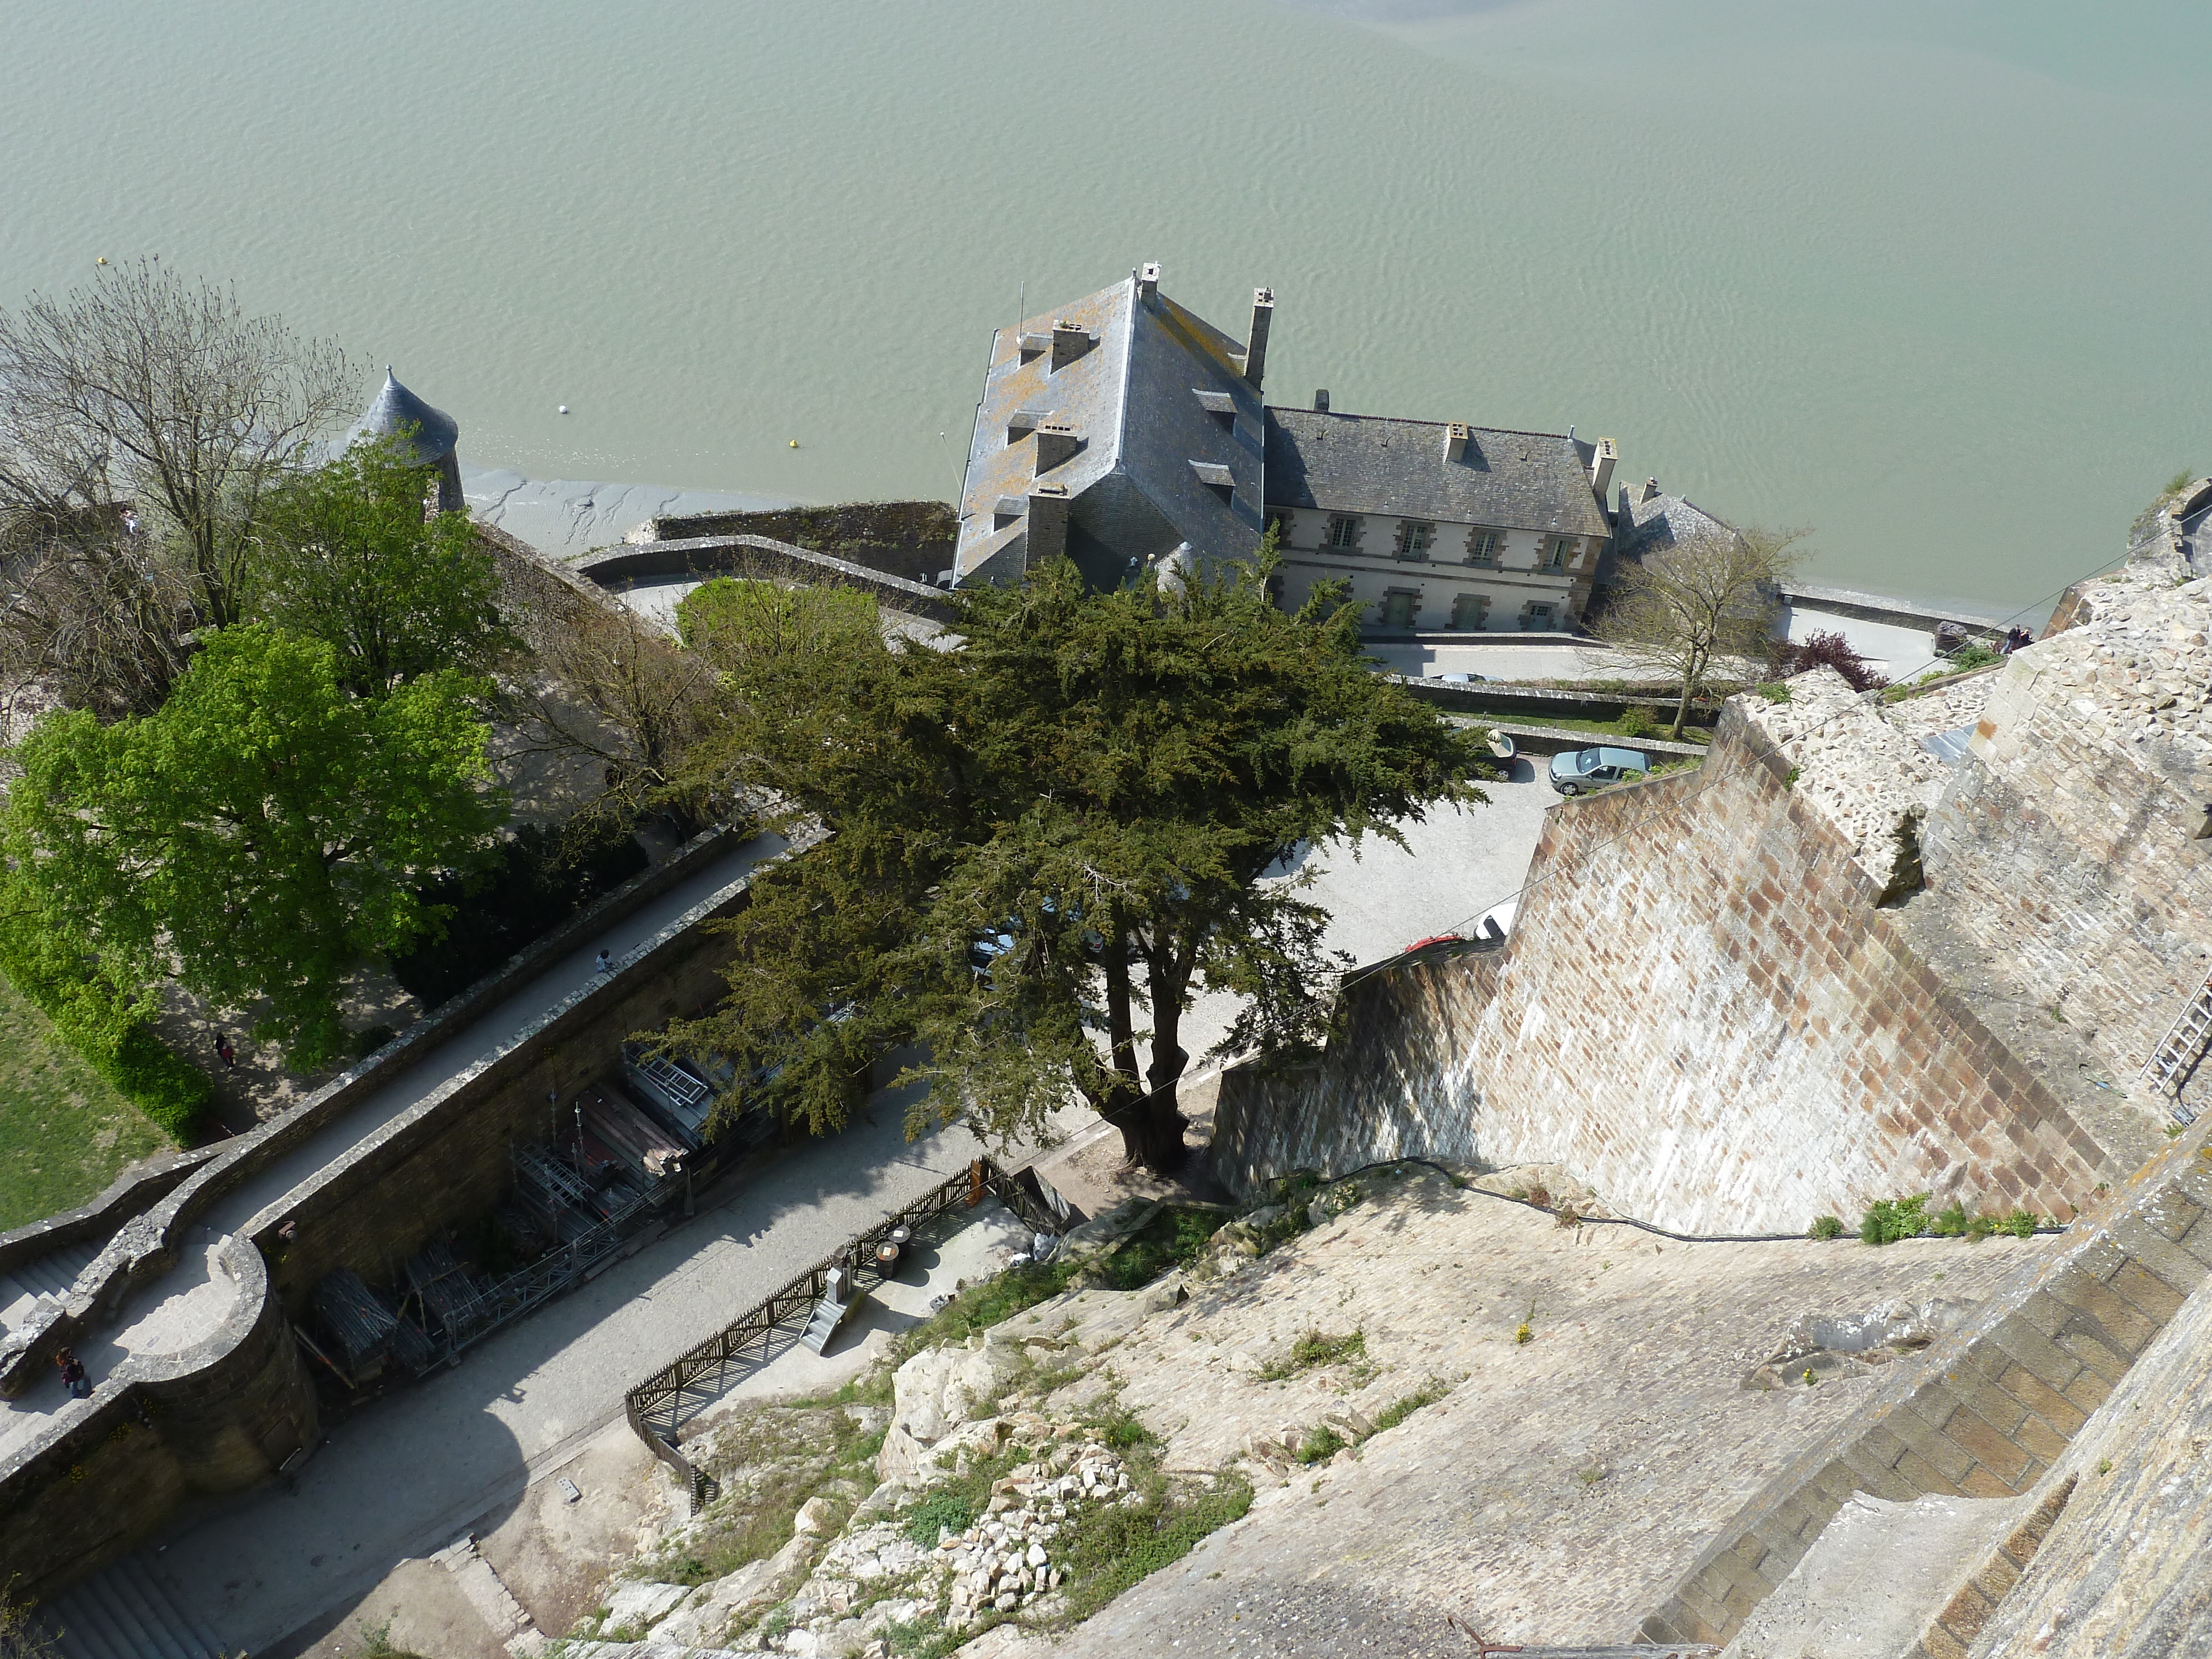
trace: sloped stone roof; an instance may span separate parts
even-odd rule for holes
[[[386,379],[348,438],[349,445],[366,440],[404,438],[407,459],[416,465],[428,465],[441,461],[455,449],[459,428],[455,418],[434,407],[398,381],[388,364]]]

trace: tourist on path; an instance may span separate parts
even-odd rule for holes
[[[595,959],[595,969],[599,974],[611,974],[613,970],[613,963],[610,952],[606,950],[603,949],[599,951]]]
[[[57,1351],[55,1362],[68,1391],[74,1398],[90,1398],[93,1389],[85,1369],[70,1348],[65,1346]]]

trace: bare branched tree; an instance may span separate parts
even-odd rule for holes
[[[91,287],[61,300],[33,295],[17,314],[0,313],[0,507],[52,518],[135,504],[156,520],[152,529],[177,544],[179,562],[191,574],[204,621],[222,625],[239,619],[246,604],[253,527],[264,493],[276,478],[313,459],[317,441],[349,410],[359,389],[342,353],[330,342],[301,339],[276,318],[247,315],[231,290],[185,282],[150,261],[103,272]]]
[[[516,693],[517,713],[532,734],[533,747],[595,757],[605,764],[607,793],[601,808],[632,815],[664,808],[696,819],[702,803],[688,799],[679,763],[711,723],[717,688],[714,673],[706,661],[677,645],[649,621],[618,603],[579,598],[532,605],[520,628],[538,671]]]
[[[1742,660],[1763,660],[1778,599],[1777,589],[1801,562],[1796,545],[1807,532],[1749,529],[1708,531],[1626,566],[1611,604],[1593,630],[1638,665],[1678,683],[1680,689],[1669,738],[1679,738],[1692,699]]]
[[[193,585],[113,512],[86,509],[64,518],[26,513],[0,515],[0,706],[11,716],[29,703],[57,699],[65,706],[90,709],[104,720],[149,713],[159,707],[185,666],[195,598]]]

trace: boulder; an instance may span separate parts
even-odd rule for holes
[[[642,1634],[693,1594],[690,1586],[639,1581],[621,1583],[610,1597],[602,1628],[606,1631],[632,1631]]]
[[[722,1642],[732,1626],[748,1623],[784,1596],[805,1575],[814,1540],[798,1534],[775,1555],[750,1564],[726,1577],[696,1588],[677,1612],[665,1620],[654,1632],[655,1639],[711,1647]]]
[[[795,1535],[822,1535],[834,1530],[836,1517],[834,1507],[823,1498],[818,1496],[808,1499],[799,1509],[794,1519],[793,1528]]]

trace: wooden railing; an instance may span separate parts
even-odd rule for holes
[[[681,1424],[726,1393],[730,1387],[796,1343],[835,1270],[862,1291],[883,1282],[875,1252],[902,1225],[914,1231],[953,1209],[979,1206],[987,1196],[996,1197],[1034,1231],[1058,1235],[1065,1224],[1019,1177],[984,1158],[888,1216],[755,1304],[736,1320],[628,1391],[624,1410],[630,1426],[649,1449],[683,1480],[695,1515],[716,1494],[713,1478],[693,1466],[675,1443]]]

